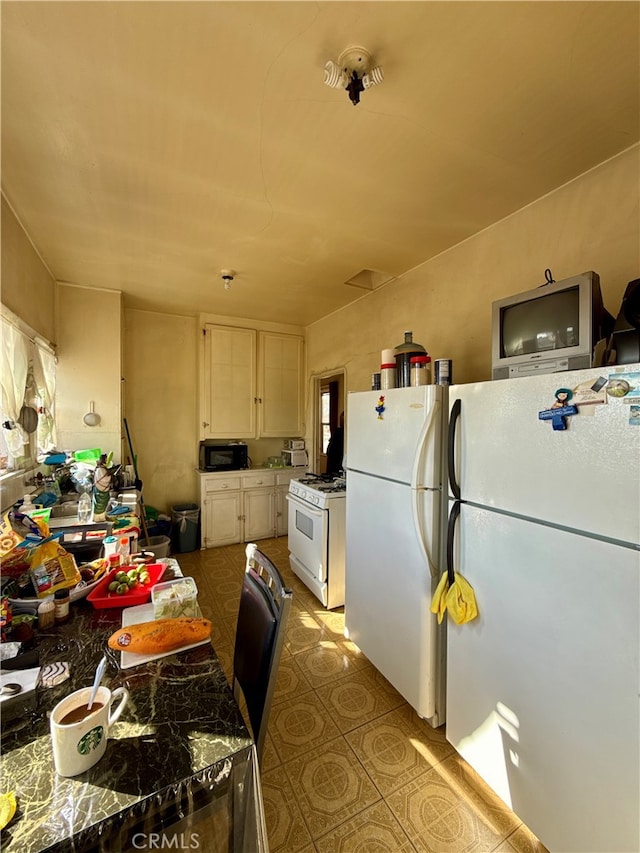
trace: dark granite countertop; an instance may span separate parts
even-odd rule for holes
[[[121,625],[121,609],[94,610],[85,600],[72,605],[70,622],[39,634],[40,665],[56,661],[70,662],[71,680],[50,689],[38,688],[20,715],[2,722],[2,790],[15,792],[19,810],[2,835],[2,851],[26,853],[95,849],[98,840],[144,820],[149,827],[159,814],[164,822],[185,809],[180,802],[210,790],[232,775],[234,762],[247,765],[253,744],[211,643],[125,670],[119,670],[119,653],[106,648],[109,635]],[[110,730],[106,754],[93,768],[74,778],[62,778],[54,772],[48,717],[55,704],[67,694],[92,683],[97,663],[106,652],[109,664],[102,683],[113,689],[124,684],[130,691],[130,699],[119,721]]]

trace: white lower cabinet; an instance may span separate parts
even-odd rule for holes
[[[288,504],[286,499],[289,489],[288,485],[276,487],[275,502],[276,528],[276,535],[279,536],[287,535],[288,531]]]
[[[251,541],[273,537],[275,533],[275,516],[274,493],[273,489],[254,489],[243,492],[244,518],[244,541]]]
[[[300,470],[290,469],[276,473],[269,469],[259,469],[249,472],[240,472],[232,475],[225,473],[200,473],[201,515],[201,549],[286,535],[288,527],[286,494],[289,488],[289,481],[296,476],[301,476]]]
[[[306,470],[307,469],[288,469],[283,471],[279,471],[276,475],[275,504],[276,530],[276,536],[288,535],[288,504],[286,498],[289,491],[289,484],[292,479],[303,476]]]
[[[203,501],[201,535],[201,548],[205,548],[226,545],[242,541],[242,494],[239,490],[234,492],[208,494]]]

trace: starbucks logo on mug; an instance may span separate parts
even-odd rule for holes
[[[104,736],[104,730],[102,726],[96,726],[90,730],[78,741],[77,750],[81,755],[87,755],[92,751],[98,748]]]

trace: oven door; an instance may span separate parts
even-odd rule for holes
[[[327,510],[313,507],[289,493],[287,499],[289,507],[288,514],[288,546],[289,550],[314,578],[322,583],[326,582],[327,576],[328,534],[328,518],[329,514]]]

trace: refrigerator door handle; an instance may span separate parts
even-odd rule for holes
[[[418,439],[411,478],[411,489],[419,489],[424,487],[421,475],[418,483],[419,476],[424,470],[423,463],[425,450],[430,432],[439,421],[439,415],[441,407],[441,401],[436,399],[431,409],[422,426]]]
[[[446,566],[448,577],[449,586],[452,586],[455,581],[454,559],[453,556],[456,524],[460,514],[461,505],[460,501],[455,501],[451,508],[448,520],[447,535],[446,558]]]
[[[450,491],[456,500],[460,500],[461,496],[460,491],[460,487],[456,479],[455,460],[455,443],[457,423],[461,413],[461,399],[457,398],[454,402],[451,408],[448,427],[448,444],[447,448],[448,472]]]
[[[420,496],[425,494],[426,491],[436,494],[434,490],[412,489],[412,512],[414,527],[417,537],[420,549],[428,566],[432,578],[436,578],[438,573],[437,567],[434,563],[426,541],[422,519],[423,515],[420,511],[419,502]]]

